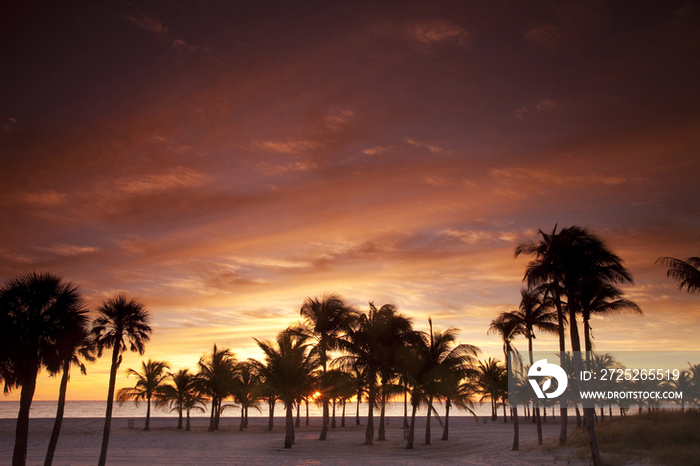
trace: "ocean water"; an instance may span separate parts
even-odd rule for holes
[[[64,417],[69,418],[99,418],[104,417],[106,408],[106,401],[66,401]],[[139,403],[127,402],[120,406],[118,402],[114,404],[113,417],[124,418],[133,418],[146,417],[146,403]],[[57,401],[33,401],[30,412],[30,418],[54,418],[56,413]],[[11,419],[16,418],[19,410],[19,401],[0,401],[0,419]],[[403,416],[403,402],[387,402],[386,416]],[[261,403],[259,412],[254,409],[249,409],[249,417],[268,417],[268,407],[266,403]],[[171,412],[161,409],[155,409],[152,405],[151,416],[156,417],[177,417],[177,412]],[[488,403],[476,405],[475,413],[480,416],[486,416],[490,414],[490,407]],[[310,403],[309,408],[309,416],[318,417],[322,416],[322,408]],[[346,417],[355,417],[356,403],[347,403],[346,408]],[[240,411],[237,407],[224,412],[223,417],[235,417],[240,416]],[[462,416],[471,414],[453,407],[450,412],[450,416]],[[280,402],[276,404],[275,411],[275,416],[284,416],[283,406]],[[442,417],[445,411],[443,403],[435,403],[435,408]],[[363,402],[360,407],[360,416],[367,416],[367,403]],[[190,417],[205,417],[209,415],[208,411],[204,413],[192,411]],[[339,404],[336,408],[336,417],[341,416],[342,408]],[[422,408],[418,410],[417,415],[424,415],[426,411]],[[305,406],[302,404],[301,413],[305,416]],[[409,404],[409,416],[411,408]]]

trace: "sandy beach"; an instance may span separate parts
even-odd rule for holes
[[[424,418],[418,424],[414,450],[406,450],[400,418],[390,418],[386,441],[364,447],[364,425],[352,425],[330,429],[328,440],[323,442],[317,440],[320,428],[320,418],[312,418],[310,427],[303,426],[296,430],[296,443],[291,450],[283,450],[283,418],[277,418],[274,432],[265,432],[266,418],[250,418],[248,429],[238,432],[238,418],[223,418],[220,431],[213,433],[207,432],[208,420],[204,418],[193,419],[192,431],[176,431],[176,420],[171,418],[152,418],[150,432],[141,431],[145,419],[135,419],[135,428],[130,429],[126,418],[114,418],[107,464],[128,466],[139,465],[187,466],[198,465],[265,465],[270,464],[293,465],[429,465],[446,464],[527,466],[559,464],[585,465],[585,461],[568,461],[569,452],[558,450],[540,452],[536,447],[535,425],[521,421],[521,452],[510,452],[513,426],[499,421],[475,424],[473,417],[450,418],[450,440],[441,442],[442,428],[434,418],[431,424],[433,433],[431,445],[424,445]],[[96,464],[99,454],[103,419],[65,419],[54,462],[55,466],[79,466]],[[31,419],[27,465],[43,465],[53,419]],[[14,439],[15,420],[3,419],[0,423],[0,464],[10,464]],[[558,421],[551,421],[543,426],[547,443],[555,443],[559,429]]]

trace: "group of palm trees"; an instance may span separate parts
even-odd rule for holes
[[[36,386],[37,375],[42,368],[54,375],[61,374],[56,420],[46,454],[45,465],[51,466],[61,427],[71,366],[76,365],[85,374],[85,362],[93,362],[106,349],[113,349],[104,430],[99,465],[104,466],[107,453],[117,372],[122,360],[122,353],[128,349],[143,354],[151,332],[148,313],[139,301],[119,295],[102,303],[98,308],[96,318],[91,322],[88,316],[88,310],[77,287],[50,273],[29,272],[8,281],[0,290],[0,377],[4,383],[5,394],[14,389],[21,389],[12,466],[25,466],[26,460],[30,409]]]
[[[371,445],[375,439],[374,410],[380,411],[376,441],[386,440],[385,404],[393,397],[403,393],[405,406],[404,426],[407,431],[407,448],[413,448],[417,407],[427,405],[425,442],[429,445],[431,438],[430,422],[434,401],[445,402],[443,441],[449,438],[449,410],[453,405],[471,410],[472,399],[479,390],[476,366],[479,349],[469,344],[456,344],[458,329],[451,327],[444,331],[433,330],[430,318],[430,332],[415,330],[411,319],[399,313],[394,305],[377,306],[370,302],[367,312],[362,312],[346,304],[339,295],[329,294],[318,298],[308,298],[301,307],[299,321],[280,332],[273,341],[254,339],[264,355],[263,360],[249,359],[240,362],[230,350],[217,348],[199,359],[197,373],[184,369],[173,374],[165,362],[149,361],[142,363],[141,371],[129,370],[137,379],[135,387],[118,390],[117,398],[120,402],[145,400],[148,404],[145,429],[149,427],[150,403],[179,412],[178,429],[182,428],[183,413],[187,415],[187,431],[189,427],[189,412],[194,409],[203,410],[210,401],[209,431],[218,430],[220,414],[233,407],[240,409],[239,431],[247,428],[249,408],[260,410],[260,404],[268,404],[268,431],[273,429],[275,403],[280,402],[285,410],[285,448],[291,448],[295,441],[295,427],[299,427],[301,407],[305,404],[307,426],[309,403],[317,403],[323,411],[319,440],[326,440],[330,427],[336,427],[336,407],[342,410],[340,425],[345,427],[345,405],[355,397],[357,405],[355,424],[360,425],[359,405],[365,399],[369,405],[364,444]],[[409,394],[411,407],[410,423],[408,412]]]
[[[360,424],[358,407],[364,398],[369,405],[364,444],[372,444],[375,436],[374,411],[379,410],[377,440],[386,440],[385,407],[389,399],[404,394],[404,428],[408,430],[406,448],[413,448],[417,407],[427,405],[425,443],[430,444],[433,403],[445,402],[443,441],[449,436],[449,410],[453,406],[469,409],[476,396],[491,400],[494,416],[499,398],[505,405],[504,374],[509,371],[508,356],[516,336],[526,336],[531,354],[535,331],[557,334],[562,358],[566,350],[566,328],[570,330],[571,350],[581,352],[578,319],[582,319],[585,351],[592,351],[591,316],[627,312],[642,314],[638,305],[624,298],[618,286],[632,283],[632,277],[619,258],[590,230],[574,226],[557,231],[556,225],[552,233],[539,232],[540,241],[520,243],[514,254],[534,256],[526,271],[519,310],[501,314],[492,322],[488,332],[502,336],[506,368],[494,359],[478,361],[479,348],[457,342],[457,329],[435,330],[416,331],[411,320],[389,303],[378,308],[371,302],[366,313],[346,304],[340,296],[332,294],[306,299],[300,309],[300,320],[279,333],[273,341],[256,339],[265,359],[238,361],[231,350],[215,348],[199,360],[196,374],[185,368],[171,373],[166,362],[148,360],[139,371],[129,369],[128,374],[136,376],[136,386],[118,390],[116,401],[141,400],[148,402],[146,430],[149,426],[151,401],[179,412],[178,429],[191,410],[203,410],[208,401],[211,407],[209,431],[217,430],[222,412],[236,405],[224,401],[231,398],[241,410],[241,430],[247,427],[248,410],[267,401],[271,431],[276,401],[284,404],[286,421],[284,446],[289,449],[294,443],[294,427],[299,425],[301,405],[310,402],[317,402],[323,409],[320,440],[325,440],[330,426],[335,427],[335,406],[341,406],[343,426],[346,401],[357,398],[356,424]],[[29,412],[39,371],[44,368],[51,374],[62,374],[56,420],[44,464],[51,464],[61,426],[67,384],[73,364],[85,372],[84,362],[92,362],[106,350],[112,350],[105,422],[99,466],[105,465],[109,439],[117,373],[126,349],[143,354],[151,333],[148,313],[141,302],[120,295],[102,302],[92,323],[78,288],[53,274],[30,272],[9,280],[0,290],[0,375],[6,392],[21,389],[12,466],[22,466],[26,464]],[[666,257],[658,260],[669,267],[668,276],[679,281],[679,290],[700,291],[700,258],[692,257],[685,261]],[[584,421],[589,434],[594,465],[601,465],[591,409],[584,408]],[[567,409],[561,408],[560,444],[567,443]],[[511,403],[514,432],[513,450],[518,448],[518,409]],[[532,413],[538,425],[538,440],[542,443],[539,408],[535,406]],[[412,410],[409,423],[407,410],[409,395]],[[577,371],[583,362],[574,360]]]

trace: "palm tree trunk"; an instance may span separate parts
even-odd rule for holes
[[[449,432],[449,413],[451,405],[451,402],[449,398],[448,398],[445,403],[446,412],[445,413],[445,421],[444,425],[443,434],[441,440],[445,441],[448,440]]]
[[[513,442],[512,451],[519,451],[519,420],[518,415],[517,404],[514,404],[512,409],[513,417],[514,435]]]
[[[117,335],[116,342],[113,349],[112,362],[110,372],[105,420],[100,456],[98,462],[98,466],[105,466],[111,428],[111,422],[113,407],[113,402],[116,380],[117,370],[120,364],[120,347],[121,335]]]
[[[287,401],[286,406],[286,428],[285,432],[284,449],[291,449],[294,442],[294,426],[292,408],[292,403]]]
[[[296,403],[296,412],[295,427],[300,427],[300,403]]]
[[[269,408],[268,431],[272,431],[273,429],[274,417],[274,413],[275,401],[272,397],[268,399]]]
[[[239,431],[243,431],[244,425],[245,414],[245,410],[242,406],[241,409],[241,416],[240,420]]]
[[[189,408],[186,412],[186,425],[185,429],[186,431],[190,431],[190,411]]]
[[[319,440],[326,440],[327,436],[329,419],[329,401],[327,397],[323,396],[322,395],[323,409],[322,430],[320,435]]]
[[[425,445],[430,445],[431,439],[431,418],[432,410],[433,396],[431,393],[428,400],[428,405],[426,421],[425,440]]]
[[[60,385],[56,416],[50,440],[44,465],[47,466],[51,466],[60,433],[64,412],[66,397],[67,385],[68,383],[71,360],[67,359],[63,364],[62,368],[63,372]]]
[[[149,431],[150,429],[150,422],[151,402],[151,397],[149,394],[147,397],[147,410],[146,417],[145,426],[143,430],[145,431]]]
[[[407,399],[408,391],[404,389],[404,414],[403,425],[404,429],[409,427],[407,411]]]
[[[373,410],[374,404],[375,390],[374,383],[370,382],[368,398],[368,421],[365,434],[365,441],[364,445],[373,445],[374,426],[373,421]]]
[[[360,425],[360,412],[361,396],[361,392],[358,392],[357,399],[356,410],[356,414],[355,419],[356,425]]]
[[[332,411],[331,424],[331,428],[336,428],[336,398],[334,398],[332,404]]]
[[[414,438],[415,432],[415,422],[417,406],[417,403],[414,403],[412,399],[412,411],[410,427],[409,433],[406,446],[406,449],[413,449]]]
[[[537,437],[538,439],[538,445],[542,445],[543,443],[542,427],[541,423],[539,407],[539,402],[537,398],[534,398],[533,403],[533,422],[536,422]],[[531,368],[534,363],[533,360],[533,336],[530,331],[528,334],[528,346],[530,364]]]
[[[177,430],[181,430],[182,429],[183,415],[183,411],[182,404],[181,404],[179,405],[178,406],[178,421]]]
[[[216,396],[213,395],[211,404],[210,423],[208,428],[208,432],[214,432],[216,404],[217,406],[216,400]]]
[[[29,374],[23,382],[20,397],[20,408],[17,420],[15,442],[12,462],[12,466],[25,466],[28,442],[29,418],[29,414],[32,401],[36,386],[36,377],[38,372],[38,368],[28,370]]]
[[[385,430],[385,414],[386,396],[385,387],[383,383],[382,388],[380,418],[377,441],[386,441]]]
[[[345,427],[345,415],[346,401],[347,400],[343,399],[342,406],[341,425],[341,427]]]
[[[248,414],[249,406],[245,406],[245,413],[244,424],[244,428],[247,428],[248,426]]]
[[[564,361],[565,353],[565,337],[564,316],[560,296],[558,291],[554,291],[554,299],[557,311],[559,338],[560,361]],[[566,392],[560,398],[561,402],[560,413],[560,426],[559,445],[562,446],[566,444],[567,440],[568,413],[566,407]]]
[[[305,425],[308,426],[309,424],[309,402],[308,398],[305,398],[305,404],[306,412],[305,421]]]

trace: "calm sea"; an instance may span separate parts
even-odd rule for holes
[[[64,418],[99,418],[105,416],[106,401],[66,401]],[[120,406],[115,402],[113,417],[130,418],[146,417],[146,403],[141,403],[137,406],[132,402]],[[31,407],[30,418],[55,418],[57,401],[34,401]],[[19,410],[19,401],[0,401],[0,419],[9,419],[16,418]],[[386,414],[390,416],[403,416],[403,402],[388,402]],[[177,417],[177,413],[152,408],[152,417]],[[268,417],[267,404],[261,404],[261,413],[253,409],[249,409],[249,416],[258,417]],[[475,411],[480,416],[490,415],[490,404],[477,405]],[[309,404],[309,415],[316,417],[322,415],[322,411],[319,407]],[[355,416],[356,403],[346,404],[346,417]],[[225,412],[224,417],[234,417],[240,415],[240,411],[235,408]],[[455,416],[469,415],[468,413],[452,408],[450,415]],[[275,409],[275,416],[283,416],[283,407],[279,402]],[[367,413],[367,403],[362,403],[360,407],[360,415],[364,417]],[[440,403],[436,403],[435,408],[442,417],[444,413],[444,406]],[[191,417],[206,417],[209,413],[192,412]],[[340,416],[342,407],[336,406],[336,416]],[[425,408],[417,412],[425,414]],[[306,409],[302,405],[302,416]]]

